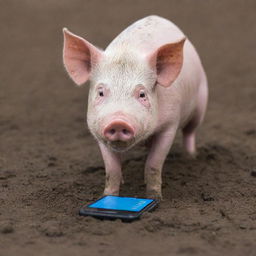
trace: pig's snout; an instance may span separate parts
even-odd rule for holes
[[[105,138],[110,141],[112,142],[116,141],[120,141],[127,142],[134,138],[134,129],[131,125],[124,121],[120,120],[114,120],[116,121],[112,121],[104,130],[103,133]]]

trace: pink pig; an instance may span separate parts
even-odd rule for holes
[[[132,24],[114,39],[104,52],[97,48],[84,39],[73,34],[64,28],[64,63],[67,71],[76,84],[80,85],[89,80],[91,81],[87,116],[87,120],[90,131],[98,141],[105,164],[106,174],[105,195],[118,195],[122,179],[121,164],[121,154],[130,149],[139,142],[151,138],[151,144],[148,157],[145,166],[145,177],[147,196],[151,198],[161,198],[162,170],[165,159],[170,149],[178,129],[182,128],[185,149],[191,155],[195,155],[196,151],[195,140],[196,130],[202,121],[206,110],[208,95],[207,79],[199,57],[194,47],[179,28],[168,20],[157,16],[149,16]]]

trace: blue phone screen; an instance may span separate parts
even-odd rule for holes
[[[153,201],[152,199],[146,199],[136,198],[126,197],[110,196],[106,196],[92,204],[87,207],[94,208],[99,208],[113,210],[121,210],[138,212]]]

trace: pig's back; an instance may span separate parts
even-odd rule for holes
[[[118,35],[108,46],[105,51],[106,53],[114,51],[120,47],[123,49],[129,46],[129,50],[133,50],[141,55],[146,55],[152,52],[152,51],[165,44],[178,41],[184,37],[183,32],[174,24],[168,20],[157,16],[148,16],[134,23],[127,28]]]

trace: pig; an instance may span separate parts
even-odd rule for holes
[[[195,140],[197,127],[201,124],[205,114],[208,98],[208,89],[207,78],[199,57],[194,47],[181,30],[169,20],[158,16],[152,15],[139,20],[128,27],[113,40],[104,51],[98,48],[89,42],[63,28],[64,44],[63,57],[64,65],[70,77],[77,85],[81,85],[90,79],[90,85],[88,101],[87,121],[89,129],[98,142],[104,160],[106,176],[104,195],[119,195],[120,185],[123,181],[121,169],[121,158],[124,153],[140,142],[150,139],[149,153],[145,165],[144,173],[147,197],[161,199],[162,171],[164,162],[171,147],[178,129],[182,130],[184,147],[190,156],[195,156],[196,152]]]

